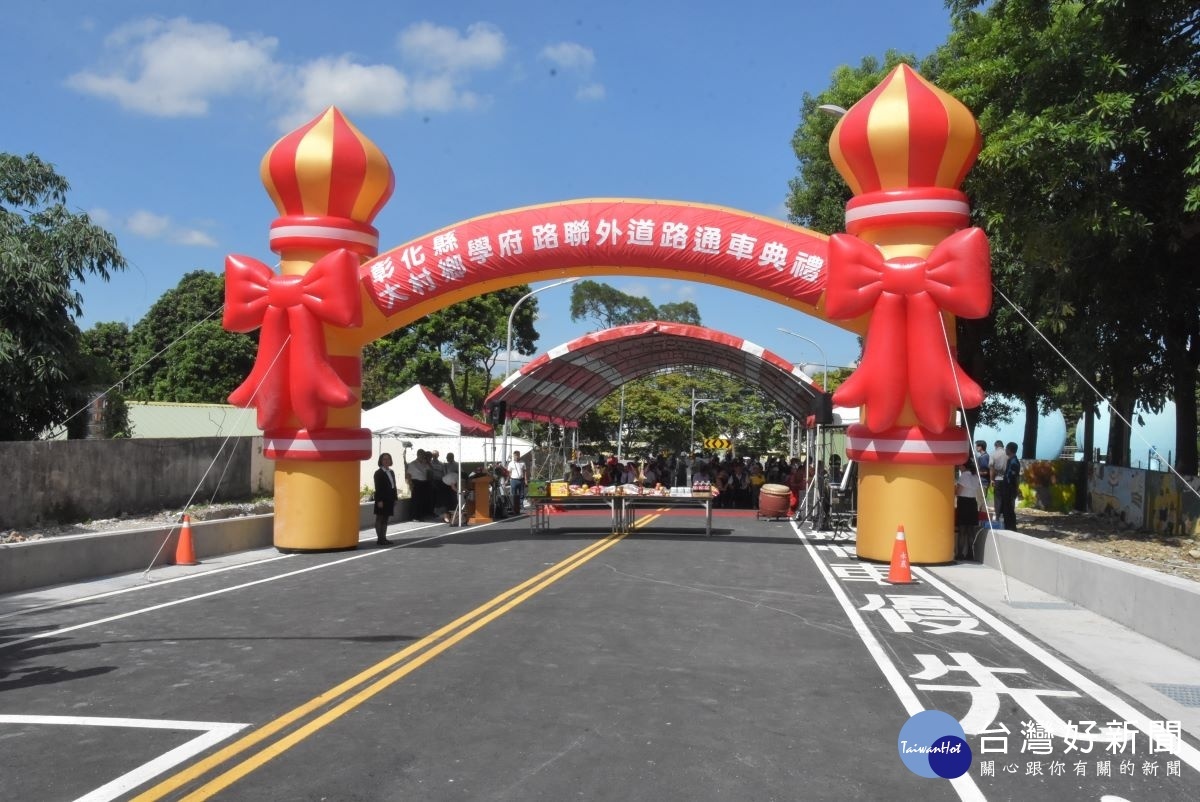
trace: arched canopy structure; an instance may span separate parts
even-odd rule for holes
[[[814,400],[823,389],[804,373],[783,358],[739,337],[700,326],[659,321],[626,325],[588,334],[544,353],[507,378],[486,398],[485,405],[505,401],[509,417],[547,422],[574,428],[586,412],[621,386],[633,380],[672,368],[695,366],[716,369],[759,387],[786,412],[801,419],[812,412]]]

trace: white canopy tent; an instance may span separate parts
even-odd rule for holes
[[[488,464],[506,461],[506,456],[499,453],[500,445],[496,440],[491,426],[473,418],[448,404],[419,383],[393,399],[362,413],[362,426],[371,430],[374,436],[371,462],[362,464],[361,484],[371,486],[380,453],[391,453],[397,464],[401,464],[406,442],[411,444],[406,448],[414,454],[416,450],[438,451],[442,459],[452,452],[460,467],[459,486],[462,486],[461,465]],[[510,448],[526,453],[534,448],[531,442],[510,437]]]

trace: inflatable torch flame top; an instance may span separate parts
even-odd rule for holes
[[[865,431],[905,443],[905,453],[870,456],[856,452],[853,458],[950,464],[961,459],[962,437],[952,422],[956,407],[972,408],[982,403],[983,391],[952,359],[942,314],[976,319],[987,315],[992,302],[987,238],[980,229],[968,229],[970,209],[966,197],[958,188],[982,146],[979,127],[967,108],[905,65],[900,65],[840,119],[830,140],[831,158],[856,195],[846,206],[846,233],[830,237],[825,311],[833,320],[871,314],[861,366],[835,392],[835,404],[866,407]]]
[[[905,63],[897,67],[873,90],[852,107],[837,123],[830,142],[830,152],[836,166],[855,194],[918,187],[958,188],[980,151],[981,135],[976,119],[963,104],[922,77]]]
[[[335,248],[346,248],[361,256],[374,256],[378,251],[378,232],[370,224],[394,191],[394,175],[389,162],[377,146],[365,136],[334,106],[276,142],[263,158],[260,170],[263,183],[281,215],[271,227],[271,248],[278,253],[295,248],[313,248],[325,251]]]
[[[955,98],[935,86],[902,63],[840,119],[830,139],[830,153],[836,167],[857,197],[847,206],[847,231],[856,234],[870,228],[914,223],[940,225],[953,230],[967,226],[970,218],[966,197],[957,189],[976,159],[982,143],[979,126],[970,111]]]

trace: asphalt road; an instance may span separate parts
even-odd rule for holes
[[[699,512],[640,513],[635,531],[611,536],[606,513],[556,515],[551,532],[534,536],[523,518],[477,528],[404,525],[391,536],[400,546],[351,552],[283,556],[189,569],[178,574],[0,600],[0,798],[16,800],[202,799],[255,800],[954,800],[1194,800],[1200,796],[1200,757],[1191,734],[1172,740],[1172,724],[983,608],[927,571],[915,585],[888,586],[885,567],[857,562],[851,544],[744,513],[716,511],[713,538],[703,537]],[[897,743],[910,716],[924,709],[944,710],[960,722],[971,757],[968,771],[954,781],[918,776],[900,758]]]

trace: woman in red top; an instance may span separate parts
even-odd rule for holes
[[[786,483],[789,489],[789,515],[796,515],[800,500],[806,492],[808,484],[808,472],[806,468],[799,460],[794,458],[791,462],[790,469],[786,479]]]

